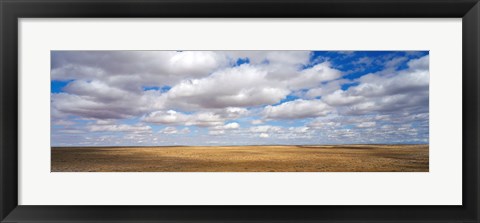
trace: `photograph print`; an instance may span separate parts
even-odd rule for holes
[[[429,51],[237,51],[118,51],[51,51],[51,106],[51,172],[429,172]]]

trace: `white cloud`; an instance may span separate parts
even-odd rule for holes
[[[151,127],[149,126],[139,124],[137,125],[125,125],[127,124],[113,125],[110,124],[106,125],[102,125],[94,124],[89,126],[89,131],[96,132],[131,132],[138,133],[147,132],[151,132]]]
[[[209,75],[212,72],[220,68],[228,66],[231,62],[224,54],[220,54],[212,51],[54,51],[52,54],[52,79],[55,80],[106,80],[120,76],[124,76],[124,82],[129,82],[129,80],[137,80],[135,81],[130,81],[130,85],[172,85],[185,78],[196,78]]]
[[[156,111],[149,114],[147,116],[142,119],[142,121],[151,123],[162,124],[170,125],[170,124],[174,125],[183,124],[190,120],[192,118],[185,114],[184,114],[171,110],[167,111]]]
[[[380,57],[363,57],[350,62],[354,67],[346,71],[337,60],[329,60],[328,56],[313,58],[310,51],[124,51],[64,51],[52,53],[52,80],[67,81],[62,93],[51,93],[52,140],[68,144],[69,140],[99,144],[117,143],[122,144],[139,142],[143,145],[151,142],[167,144],[203,142],[230,143],[240,142],[265,143],[344,143],[362,139],[369,143],[373,140],[393,141],[397,139],[428,139],[429,67],[429,55],[408,61],[408,57],[391,54]],[[355,72],[364,72],[366,66],[384,67],[380,71],[364,75],[352,80],[341,77]],[[169,138],[153,134],[150,125],[162,125],[157,134],[171,134]],[[140,120],[138,124],[121,124],[123,119]],[[234,64],[239,58],[248,59],[248,63],[241,65]],[[349,51],[347,55],[339,55],[337,59],[344,59],[357,54]],[[189,126],[204,127],[200,129],[192,127],[192,134],[184,134],[190,132]],[[341,90],[344,84],[350,84],[349,89]],[[192,135],[201,135],[202,137],[188,138]],[[299,98],[286,102],[281,102],[291,98]],[[335,62],[335,68],[327,61]],[[87,133],[95,131],[95,136]]]
[[[160,133],[169,134],[185,134],[190,132],[189,128],[186,127],[180,130],[179,130],[175,127],[171,126],[167,126],[169,127],[166,127],[160,131]]]
[[[350,83],[351,82],[345,79],[340,79],[338,80],[331,81],[322,84],[318,87],[308,89],[308,90],[303,96],[308,99],[312,99],[317,97],[322,96],[328,95],[340,89],[342,84]]]
[[[341,123],[339,122],[328,120],[327,120],[316,119],[312,121],[306,126],[313,128],[325,128],[323,129],[331,128],[329,129],[340,127],[341,125]]]
[[[324,116],[328,114],[331,110],[331,108],[320,100],[307,100],[299,99],[297,100],[291,101],[275,106],[268,106],[264,108],[263,114],[265,118],[270,119],[296,119],[316,117],[320,116]]]
[[[62,93],[51,94],[51,106],[54,111],[58,113],[57,116],[65,116],[61,114],[68,114],[80,116],[86,118],[109,119],[118,119],[141,115],[152,110],[161,108],[163,105],[159,92],[152,91],[140,92],[142,91],[134,92],[110,86],[108,84],[98,81],[87,82],[87,81],[78,80],[70,83],[65,87]]]
[[[168,134],[174,134],[178,133],[178,130],[174,127],[168,126],[170,127],[167,127],[162,130],[161,129],[161,133]]]
[[[234,107],[228,107],[219,112],[219,114],[223,117],[224,117],[228,119],[235,119],[243,117],[249,114],[249,113],[248,109],[244,108]]]
[[[212,113],[206,112],[208,113],[195,113],[197,114],[191,116],[192,118],[186,124],[186,125],[205,126],[214,126],[223,124],[225,120],[220,117],[219,115]]]
[[[133,115],[140,114],[134,103],[129,105],[120,103],[119,104],[113,103],[106,103],[98,102],[82,96],[64,93],[60,93],[58,94],[52,94],[51,98],[52,102],[51,105],[53,110],[63,113],[89,118],[101,118],[112,119],[127,118]]]
[[[231,123],[229,123],[225,125],[224,126],[225,129],[237,129],[239,128],[239,124],[235,122]]]
[[[215,126],[209,127],[209,134],[212,135],[222,135],[226,133],[226,131],[228,131],[235,130],[240,128],[240,126],[238,123],[234,122],[219,126]]]
[[[418,59],[409,60],[408,65],[411,70],[419,70],[424,71],[429,70],[429,55],[427,55]]]
[[[290,127],[288,130],[294,133],[307,133],[310,129],[311,128],[304,126],[300,126],[302,127]]]
[[[348,114],[363,114],[389,112],[401,110],[417,110],[421,112],[428,108],[429,93],[428,95],[429,83],[428,56],[414,60],[408,62],[409,69],[397,71],[381,71],[377,73],[364,75],[357,80],[359,82],[358,86],[352,86],[346,91],[339,89],[323,98],[326,103],[337,108],[340,112]],[[395,64],[405,60],[400,60],[390,61]]]
[[[269,134],[265,133],[262,133],[258,135],[260,136],[258,137],[263,138],[269,138]]]
[[[279,126],[264,125],[260,126],[256,126],[252,127],[247,131],[253,136],[257,136],[261,138],[270,138],[278,140],[299,139],[309,138],[313,136],[314,131],[315,130],[307,126],[290,127],[284,128]]]
[[[73,52],[63,51],[52,53],[52,80],[75,80],[63,88],[64,93],[52,94],[52,110],[60,116],[65,113],[89,118],[112,119],[126,118],[160,110],[186,110],[191,111],[225,109],[225,114],[232,118],[248,114],[246,107],[251,107],[275,104],[297,89],[318,85],[322,82],[334,79],[340,76],[340,72],[331,68],[328,63],[318,64],[302,71],[300,67],[309,63],[310,52],[306,51],[186,51],[182,52],[166,51],[91,51]],[[249,58],[251,64],[246,64],[236,67],[229,66],[239,58]],[[161,87],[167,85],[172,87],[166,92],[156,89],[144,91],[142,87],[155,86]]]
[[[209,112],[190,114],[186,114],[178,112],[171,110],[167,111],[156,111],[149,114],[142,118],[142,121],[150,123],[168,125],[174,125],[199,126],[203,127],[223,125],[225,120],[220,115]]]
[[[349,105],[357,103],[365,99],[361,96],[355,95],[350,95],[345,92],[346,91],[340,90],[336,90],[336,91],[326,96],[325,95],[324,101],[328,104],[332,106],[338,106]]]
[[[363,122],[359,124],[357,124],[357,127],[362,128],[370,128],[375,126],[376,124],[376,122]]]
[[[255,133],[264,133],[271,132],[273,133],[282,131],[282,128],[278,126],[264,125],[260,126],[255,126],[250,128],[249,131]]]
[[[315,65],[310,68],[303,70],[297,75],[295,75],[288,80],[288,85],[293,89],[301,89],[315,87],[322,83],[322,82],[334,80],[341,77],[342,73],[335,69],[331,68],[330,63],[326,62]]]
[[[283,86],[280,82],[266,79],[267,71],[257,67],[245,64],[241,66],[222,70],[214,73],[206,78],[186,80],[171,88],[166,95],[168,99],[169,106],[187,109],[210,108],[243,107],[247,107],[277,103],[291,92]]]
[[[209,130],[209,135],[223,135],[225,134],[225,130]]]

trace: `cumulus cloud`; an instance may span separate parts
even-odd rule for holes
[[[248,131],[258,137],[263,138],[270,138],[278,140],[299,139],[309,138],[313,136],[314,131],[309,127],[306,126],[292,127],[285,128],[280,126],[264,125],[260,126],[249,127]]]
[[[362,128],[368,128],[373,127],[377,124],[374,122],[363,122],[359,124],[357,124],[357,127]]]
[[[225,120],[220,115],[208,112],[203,113],[187,114],[182,113],[171,110],[167,111],[159,111],[153,112],[142,118],[142,121],[150,123],[169,125],[180,125],[193,126],[191,125],[205,127],[212,126],[223,125]]]
[[[61,113],[75,115],[87,118],[108,119],[117,119],[140,115],[153,109],[161,108],[163,103],[159,93],[154,91],[136,92],[128,91],[110,86],[105,83],[98,81],[92,81],[90,82],[79,80],[70,83],[64,87],[64,92],[51,95],[51,109]]]
[[[308,100],[298,99],[298,100],[286,102],[276,106],[268,106],[264,108],[263,114],[265,118],[270,119],[296,119],[309,118],[327,115],[331,110],[329,106],[320,100]]]
[[[255,126],[250,128],[250,132],[257,133],[277,132],[283,131],[282,130],[282,128],[278,126],[264,125],[261,126]]]
[[[270,136],[266,133],[260,133],[259,136],[261,138],[267,138]]]
[[[228,119],[235,119],[243,117],[249,114],[249,113],[248,109],[244,108],[232,107],[228,107],[222,110],[218,111],[217,111],[220,115]]]
[[[418,59],[410,60],[408,63],[409,68],[412,70],[417,70],[424,71],[429,70],[429,54]]]
[[[340,90],[336,90],[336,91],[326,96],[325,95],[324,101],[328,104],[332,106],[336,106],[351,105],[359,102],[365,99],[361,96],[357,95],[351,95],[346,92],[347,91]]]
[[[378,56],[363,52],[330,52],[322,53],[306,51],[52,51],[51,78],[61,85],[51,95],[52,141],[62,143],[87,141],[93,144],[123,143],[128,142],[141,145],[151,142],[162,144],[177,144],[175,140],[187,143],[203,142],[288,144],[305,140],[312,144],[360,142],[372,143],[372,140],[394,142],[409,138],[411,142],[428,142],[429,56],[424,52],[383,52]],[[363,142],[360,138],[369,139]]]
[[[299,74],[288,80],[288,84],[291,88],[296,89],[310,88],[318,86],[322,82],[334,80],[341,77],[342,73],[338,70],[332,68],[330,62],[323,62],[325,63],[318,64],[310,68],[301,71]]]
[[[249,65],[244,65],[227,69],[214,73],[210,76],[202,79],[185,80],[171,89],[166,95],[171,106],[186,109],[197,108],[214,108],[237,107],[247,107],[263,105],[275,103],[287,96],[290,92],[279,82],[269,80],[266,78],[267,72],[261,68]]]
[[[138,86],[145,85],[171,85],[185,78],[198,77],[206,76],[218,68],[227,66],[231,63],[226,56],[210,51],[52,51],[52,71],[51,69],[52,80],[106,80],[120,76],[126,77],[124,81],[135,80],[129,84]]]
[[[180,130],[179,131],[176,127],[170,126],[168,126],[166,127],[160,131],[160,133],[167,134],[185,134],[190,132],[190,129],[186,127]]]
[[[321,83],[318,87],[313,87],[309,89],[305,92],[299,92],[304,94],[300,94],[300,95],[307,99],[312,99],[323,96],[331,94],[340,89],[343,84],[349,84],[354,82],[344,79],[340,79],[338,80],[330,81],[325,83]]]
[[[212,135],[222,135],[226,133],[226,131],[235,130],[240,128],[240,126],[238,123],[234,122],[219,126],[213,126],[209,127],[209,134]]]
[[[359,84],[346,90],[340,89],[324,97],[324,101],[329,105],[334,106],[344,106],[344,108],[339,108],[338,111],[348,114],[366,114],[374,112],[392,112],[400,109],[405,110],[413,109],[422,110],[428,109],[428,105],[429,93],[428,95],[429,83],[428,55],[421,58],[408,61],[408,69],[397,71],[393,71],[390,73],[381,72],[364,75],[357,80]]]
[[[116,125],[109,124],[105,125],[101,124],[93,124],[95,125],[90,125],[88,129],[93,132],[132,132],[136,133],[151,132],[152,127],[144,125],[140,124],[134,125],[128,125],[124,124]]]
[[[235,122],[231,123],[229,123],[223,126],[224,129],[237,129],[239,128],[239,124]]]
[[[63,93],[52,95],[52,110],[59,113],[78,115],[88,118],[120,119],[165,109],[193,111],[230,108],[232,113],[240,116],[247,112],[246,107],[264,106],[277,103],[295,91],[341,77],[341,72],[330,67],[328,62],[318,64],[306,69],[301,68],[309,63],[310,52],[306,51],[187,51],[183,52],[167,51],[83,51],[79,52],[57,51],[52,54],[52,80],[74,80],[63,88]],[[232,67],[231,64],[240,58],[248,58],[251,63]],[[150,90],[144,90],[144,87],[158,86]],[[168,86],[166,92],[158,88],[163,86]]]

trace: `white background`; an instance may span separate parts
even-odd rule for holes
[[[462,124],[461,65],[461,19],[21,19],[19,25],[19,205],[128,205],[233,204],[267,204],[276,205],[289,204],[356,205],[412,205],[461,205]],[[430,50],[430,173],[50,173],[50,50]]]

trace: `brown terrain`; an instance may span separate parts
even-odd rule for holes
[[[198,146],[140,147],[53,147],[51,154],[51,172],[57,172],[429,172],[429,145],[346,145],[324,146],[286,146]]]

